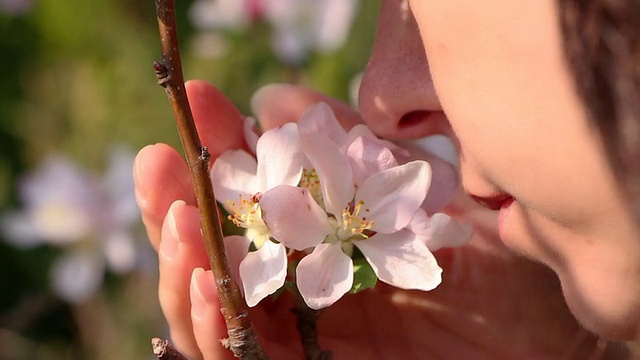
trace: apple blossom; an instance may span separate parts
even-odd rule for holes
[[[27,248],[45,244],[63,249],[63,253],[55,259],[50,270],[50,282],[53,292],[64,300],[73,303],[85,301],[97,291],[102,283],[106,269],[117,274],[128,273],[141,264],[151,250],[143,247],[148,243],[142,241],[142,234],[135,231],[140,225],[140,216],[135,201],[133,181],[131,174],[133,154],[120,147],[115,147],[110,150],[109,166],[103,177],[95,178],[78,166],[68,157],[61,155],[52,155],[22,179],[19,190],[23,208],[5,213],[0,217],[0,228],[4,233],[7,241],[16,247]]]
[[[313,199],[305,189],[285,185],[279,186],[264,194],[259,202],[264,212],[264,220],[274,237],[291,249],[316,248],[301,260],[296,270],[296,283],[301,294],[310,308],[317,309],[331,305],[351,289],[353,282],[353,267],[351,258],[354,246],[360,250],[372,267],[379,279],[400,288],[430,290],[439,284],[441,270],[424,243],[412,232],[406,229],[426,195],[430,178],[430,170],[426,162],[416,161],[374,173],[365,180],[352,198],[346,197],[338,200],[343,204],[339,211],[326,213]]]
[[[233,247],[234,251],[241,251],[242,255],[231,255],[238,259],[242,259],[239,264],[233,264],[232,267],[239,266],[239,275],[247,304],[252,307],[265,297],[273,293],[284,284],[287,267],[286,250],[283,245],[271,242],[269,230],[262,219],[262,211],[258,202],[263,193],[278,185],[298,185],[302,174],[302,154],[300,150],[297,125],[290,123],[266,132],[256,142],[256,158],[243,150],[231,150],[223,153],[215,162],[211,170],[211,174],[214,190],[218,199],[229,213],[229,218],[237,226],[245,229],[244,239],[236,239],[243,242],[243,247]],[[252,242],[258,251],[248,252],[248,248]]]
[[[342,128],[327,104],[319,103],[306,111],[297,125],[291,123],[264,133],[256,142],[252,118],[245,121],[245,135],[257,159],[243,150],[227,151],[213,164],[212,175],[215,191],[234,224],[245,229],[245,236],[225,239],[228,249],[240,264],[238,270],[248,305],[253,306],[285,283],[288,254],[296,254],[295,284],[309,308],[318,309],[331,305],[351,290],[363,284],[354,284],[354,262],[366,261],[370,270],[379,280],[403,289],[431,290],[441,282],[441,269],[430,251],[445,246],[458,246],[467,242],[471,230],[443,214],[436,214],[430,218],[422,207],[431,183],[431,166],[423,160],[405,161],[410,156],[403,148],[376,137],[365,125],[358,125],[347,132]],[[252,242],[257,251],[248,251]]]

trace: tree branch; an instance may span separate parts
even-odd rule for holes
[[[297,317],[296,323],[302,346],[305,357],[308,360],[332,360],[332,351],[323,351],[318,343],[317,326],[317,320],[321,313],[321,310],[314,310],[308,307],[300,294],[296,290],[297,296],[297,303],[293,311]]]
[[[200,217],[202,232],[212,270],[216,280],[217,288],[220,299],[221,311],[225,319],[229,336],[228,344],[235,356],[244,359],[269,359],[258,342],[257,335],[251,326],[247,305],[242,297],[236,282],[232,280],[224,246],[218,211],[210,177],[209,168],[210,155],[206,147],[203,147],[197,132],[185,90],[177,34],[175,15],[175,0],[155,0],[156,10],[162,49],[162,61],[153,63],[159,83],[165,90],[169,98],[194,186]]]
[[[187,358],[179,352],[171,345],[169,341],[158,338],[153,338],[151,341],[154,354],[156,355],[158,360],[187,360]]]

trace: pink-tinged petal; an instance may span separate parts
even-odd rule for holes
[[[105,266],[103,258],[100,257],[98,253],[92,252],[76,251],[72,251],[63,254],[56,259],[51,268],[50,272],[52,289],[55,294],[64,300],[70,303],[81,303],[91,298],[99,289],[103,282]]]
[[[298,129],[296,123],[288,123],[277,128],[266,131],[260,138],[257,143],[256,152],[258,161],[257,174],[260,189],[259,192],[264,192],[278,185],[298,185],[301,176],[303,156],[300,147],[300,139],[298,133]]]
[[[233,235],[224,237],[224,243],[232,277],[236,282],[242,291],[244,291],[241,280],[239,267],[241,263],[247,255],[251,241],[243,236]]]
[[[378,138],[370,129],[370,128],[363,124],[358,124],[351,129],[347,135],[346,144],[350,144],[359,137],[363,137],[371,139],[377,142],[381,145],[389,149],[397,159],[399,155],[402,158],[407,158],[410,156],[410,152],[406,149],[390,141]]]
[[[281,185],[264,193],[260,200],[263,220],[269,229],[271,236],[288,247],[297,250],[301,250],[318,245],[334,230],[329,223],[326,213],[315,201],[307,189],[285,185]]]
[[[237,201],[240,195],[247,197],[259,191],[256,175],[257,163],[255,158],[243,150],[230,150],[223,153],[214,163],[211,170],[211,175],[214,191],[217,199],[225,206],[227,201]]]
[[[436,134],[429,137],[408,141],[423,151],[446,161],[452,165],[457,169],[459,168],[459,163],[458,154],[450,138],[441,134]]]
[[[426,198],[421,207],[431,214],[440,211],[452,201],[459,189],[460,179],[460,175],[455,165],[452,165],[449,160],[444,160],[437,155],[432,154],[421,147],[421,140],[403,142],[402,145],[406,147],[410,150],[412,159],[425,160],[430,164],[432,172],[431,184]],[[404,163],[399,158],[399,163]]]
[[[318,133],[308,133],[305,131],[301,131],[301,146],[319,177],[325,208],[330,213],[339,218],[342,211],[353,198],[355,191],[353,180],[351,165],[347,157],[343,154],[335,143],[327,137]]]
[[[244,120],[243,130],[244,134],[245,142],[252,153],[252,154],[256,154],[257,143],[259,139],[259,135],[258,131],[256,127],[256,120],[252,117],[246,117]]]
[[[138,263],[138,250],[136,246],[137,240],[131,232],[121,228],[114,227],[106,234],[102,240],[102,250],[108,269],[115,274],[122,275],[126,274],[134,269]]]
[[[355,0],[327,0],[323,1],[316,1],[317,11],[314,17],[318,24],[312,28],[315,30],[315,45],[317,49],[324,52],[337,50],[345,42],[359,5],[359,1]]]
[[[458,247],[466,245],[471,239],[473,232],[473,227],[471,223],[462,223],[444,213],[436,213],[431,217],[429,227],[416,233],[432,252],[444,247]]]
[[[369,219],[374,221],[372,229],[378,232],[391,233],[403,228],[409,223],[425,198],[430,184],[431,172],[429,164],[424,161],[413,161],[402,165],[375,173],[365,180],[358,190],[356,196],[356,202],[363,201],[366,213],[363,214]]]
[[[286,276],[287,264],[287,260],[285,247],[281,244],[276,244],[270,241],[266,241],[260,249],[256,251],[248,253],[244,260],[240,264],[239,270],[244,289],[245,298],[248,306],[252,307],[258,304],[262,299],[278,290],[284,283]]]
[[[405,228],[420,237],[426,236],[430,236],[432,231],[431,226],[431,220],[427,213],[423,208],[419,208],[414,215],[414,216],[410,222]]]
[[[300,128],[300,131],[309,134],[322,134],[335,143],[339,147],[343,146],[347,137],[347,133],[340,124],[329,106],[322,102],[320,102],[308,108],[304,113],[298,123]]]
[[[304,257],[297,266],[296,273],[296,283],[301,295],[308,306],[313,309],[319,309],[330,306],[338,300],[351,289],[353,282],[353,264],[351,259],[343,253],[340,243],[334,244],[322,244],[317,246],[312,253]]]
[[[357,137],[349,146],[347,150],[347,154],[352,166],[353,172],[353,179],[356,187],[363,183],[365,179],[375,173],[398,165],[397,161],[390,150],[382,145],[374,139],[365,137]]]
[[[355,241],[354,245],[358,247],[369,263],[380,280],[396,287],[404,289],[432,290],[440,284],[442,270],[438,265],[435,258],[423,243],[414,234],[407,230],[402,230],[392,234],[377,234],[366,240]]]
[[[369,127],[363,124],[359,124],[355,126],[347,133],[346,142],[348,144],[352,143],[356,139],[360,137],[364,137],[372,139],[378,139],[376,135],[373,133]]]
[[[451,203],[459,189],[460,179],[460,174],[454,167],[454,166],[443,160],[437,158],[428,161],[432,168],[432,179],[430,187],[424,202],[421,207],[427,211],[430,214],[440,211],[449,204]]]

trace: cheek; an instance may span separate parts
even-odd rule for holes
[[[603,179],[585,180],[587,174],[602,173],[606,165],[598,147],[598,141],[587,127],[583,110],[573,88],[571,79],[565,65],[555,13],[555,2],[546,0],[515,2],[492,0],[474,6],[454,0],[448,2],[440,1],[415,1],[412,5],[420,29],[438,96],[456,134],[460,141],[463,160],[463,175],[466,187],[491,186],[510,193],[520,201],[547,214],[558,221],[575,224],[585,217],[584,209],[594,204],[591,194],[603,183]]]

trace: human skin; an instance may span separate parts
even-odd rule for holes
[[[447,210],[474,223],[476,231],[471,243],[464,248],[440,250],[435,254],[444,271],[442,285],[430,293],[401,291],[385,286],[346,297],[324,312],[319,323],[321,345],[333,351],[335,358],[418,358],[521,359],[615,357],[617,349],[581,328],[566,306],[561,288],[578,320],[605,337],[632,337],[638,322],[638,285],[633,281],[639,274],[638,232],[618,192],[596,135],[589,129],[562,59],[553,3],[541,0],[521,2],[489,1],[477,5],[455,1],[415,1],[411,4],[417,23],[404,1],[383,1],[377,39],[361,88],[360,113],[375,132],[390,139],[408,139],[442,132],[459,140],[462,176],[466,191],[487,198],[504,191],[516,199],[502,225],[502,242],[497,235],[496,214],[475,204],[461,193]],[[134,169],[137,197],[152,244],[159,250],[160,268],[159,298],[176,346],[193,358],[220,359],[232,357],[215,340],[226,336],[210,272],[192,269],[208,266],[198,227],[197,211],[187,168],[176,150],[160,143],[140,150]],[[197,80],[186,85],[200,135],[215,157],[226,149],[243,147],[241,115],[222,94],[206,83]],[[305,89],[289,86],[272,86],[260,91],[253,101],[254,113],[266,129],[298,119],[306,107],[320,100],[329,102],[347,129],[362,120],[358,113],[334,100]],[[273,358],[298,358],[301,353],[286,295],[273,302],[265,299],[251,314],[266,348]],[[511,250],[535,260],[529,261]]]
[[[585,111],[575,90],[563,54],[555,0],[513,2],[497,0],[469,3],[465,1],[433,1],[411,1],[437,97],[460,144],[462,180],[465,190],[471,194],[487,198],[506,193],[515,199],[502,222],[501,238],[511,249],[547,265],[558,274],[569,307],[580,322],[593,331],[606,337],[629,339],[637,336],[640,316],[640,230],[631,212],[629,199],[625,198],[610,169],[599,135],[588,123]],[[361,109],[366,120],[389,123],[394,120],[376,117],[376,109],[366,112]],[[375,107],[370,94],[359,100],[366,106]],[[412,128],[427,127],[428,119],[421,124],[414,121]],[[384,47],[384,35],[380,32],[378,46]],[[374,87],[376,79],[372,79],[368,86]],[[383,135],[396,136],[392,131]]]

